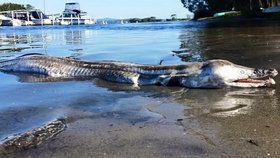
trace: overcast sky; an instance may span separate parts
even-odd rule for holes
[[[103,18],[107,17],[114,18],[126,18],[141,17],[139,18],[154,16],[158,18],[170,18],[170,14],[177,14],[178,17],[186,17],[186,14],[190,14],[189,13],[186,8],[184,8],[180,0],[76,0],[72,1],[68,0],[45,0],[45,8],[46,14],[60,13],[64,10],[64,6],[66,2],[79,2],[82,10],[88,12],[89,15],[96,18]],[[0,0],[0,3],[6,3],[8,2],[24,4],[30,4],[43,11],[44,11],[44,0]]]

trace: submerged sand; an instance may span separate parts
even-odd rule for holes
[[[172,88],[170,89],[158,88],[165,91],[163,92],[150,95],[135,95],[128,98],[117,99],[112,109],[105,112],[98,112],[90,110],[90,106],[82,109],[78,108],[65,109],[65,117],[67,128],[62,132],[34,148],[2,154],[5,157],[38,157],[42,158],[57,157],[140,157],[246,157],[276,157],[280,154],[278,149],[280,148],[278,131],[280,130],[279,123],[280,117],[278,103],[274,89],[250,90],[252,89],[230,90],[189,90]]]

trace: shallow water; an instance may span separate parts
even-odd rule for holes
[[[156,125],[169,125],[172,131],[174,125],[179,133],[183,129],[184,133],[201,141],[205,145],[208,152],[213,148],[215,153],[233,156],[240,155],[244,153],[263,156],[279,154],[277,150],[279,138],[277,134],[279,130],[280,111],[279,104],[279,83],[272,88],[250,89],[239,89],[233,88],[209,90],[188,89],[177,87],[144,86],[139,89],[127,85],[112,83],[96,79],[89,81],[65,81],[36,83],[27,81],[26,78],[0,72],[0,140],[17,133],[24,132],[58,118],[66,118],[69,123],[86,118],[95,121],[105,119],[110,122],[118,121],[127,125],[143,124]],[[227,24],[208,22],[149,23],[141,24],[78,26],[11,27],[0,27],[0,60],[10,59],[26,53],[42,53],[54,56],[73,57],[85,60],[114,60],[150,64],[176,64],[191,61],[201,61],[218,58],[229,60],[237,64],[253,67],[272,67],[279,70],[280,48],[280,25],[273,22],[253,21],[249,22],[236,22]],[[193,155],[202,155],[206,152],[199,151]],[[275,78],[276,83],[280,82],[279,76]],[[35,154],[36,150],[24,156]],[[129,126],[126,132],[133,130]],[[173,54],[174,49],[180,52]],[[69,131],[77,131],[70,127]],[[177,151],[170,154],[176,156]]]

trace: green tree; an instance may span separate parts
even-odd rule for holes
[[[194,13],[195,14],[194,18],[198,18],[206,16],[210,16],[214,14],[214,13],[228,11],[234,10],[239,11],[248,15],[253,15],[257,14],[261,12],[261,8],[266,8],[280,5],[280,0],[225,0],[221,1],[217,0],[181,0],[185,7],[190,11]]]
[[[29,4],[28,4],[25,6],[26,10],[33,10],[34,8],[35,7]]]
[[[24,6],[24,5],[12,3],[4,3],[0,5],[0,11],[4,11],[15,10],[19,10],[26,9]]]
[[[212,10],[209,7],[209,3],[208,5],[207,0],[181,0],[182,4],[183,2],[184,7],[186,7],[189,11],[194,13],[194,19],[198,19],[199,18],[208,16],[212,16],[213,14]]]
[[[190,11],[196,14],[203,12],[215,13],[219,12],[228,11],[234,10],[241,11],[244,13],[255,14],[259,13],[261,10],[261,8],[266,8],[280,5],[280,0],[225,0],[221,1],[217,0],[181,0],[185,7]]]
[[[172,14],[171,16],[171,20],[175,21],[176,19],[177,21],[177,14]]]

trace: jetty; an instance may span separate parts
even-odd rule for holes
[[[88,25],[95,24],[96,20],[95,19],[88,16],[87,17],[87,12],[81,11],[79,3],[75,2],[73,3],[66,3],[65,6],[65,10],[61,13],[57,14],[45,15],[42,11],[38,9],[30,10],[16,10],[4,11],[0,12],[0,26],[20,26],[41,25]]]

